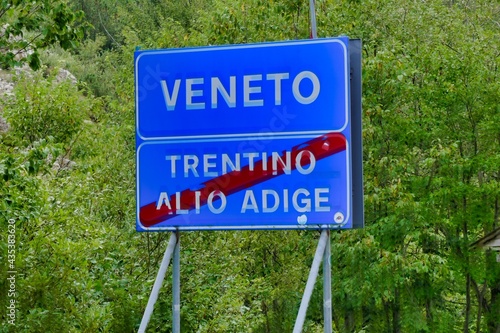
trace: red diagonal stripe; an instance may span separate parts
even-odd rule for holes
[[[175,193],[169,197],[171,209],[164,205],[157,211],[157,202],[150,203],[140,208],[139,218],[141,223],[144,227],[150,227],[171,218],[177,216],[176,207],[178,206],[183,210],[191,210],[195,208],[195,191],[200,192],[200,206],[206,205],[209,194],[215,191],[221,191],[227,196],[265,181],[284,174],[283,166],[277,170],[264,170],[264,164],[262,160],[255,163],[253,172],[249,166],[242,167],[240,171],[233,171],[210,180],[203,183],[204,187],[197,190],[186,189],[180,193],[180,205],[177,205]],[[346,150],[346,140],[344,135],[340,133],[329,133],[293,147],[290,153],[292,161],[295,161],[297,155],[303,151],[312,153],[317,161],[342,151]],[[302,154],[302,159],[307,158],[307,161],[300,165],[305,166],[309,164],[309,159],[306,154]],[[266,165],[270,166],[272,162],[272,156],[268,157]],[[296,169],[295,164],[291,162],[291,170]],[[282,159],[285,159],[285,152],[283,152]]]

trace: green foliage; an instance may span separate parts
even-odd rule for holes
[[[70,71],[78,80],[78,84],[82,91],[86,92],[90,91],[92,95],[99,97],[108,96],[114,97],[116,87],[113,81],[113,77],[118,72],[120,67],[116,64],[120,62],[116,53],[104,50],[106,41],[104,36],[96,36],[95,40],[90,39],[84,40],[78,49],[76,54],[72,54],[61,48],[52,48],[45,51],[41,54],[41,60],[47,67],[64,68]]]
[[[499,64],[498,3],[490,1],[317,1],[318,36],[346,35],[363,40],[363,121],[366,229],[332,233],[332,287],[334,332],[497,332],[500,309],[500,268],[492,255],[469,248],[473,241],[500,225],[500,153]],[[137,234],[134,230],[135,217],[133,48],[180,47],[309,38],[307,1],[113,1],[72,1],[73,6],[84,11],[95,29],[73,55],[59,48],[43,54],[43,61],[52,67],[68,68],[79,79],[78,88],[37,75],[22,79],[16,89],[17,104],[6,103],[3,114],[12,126],[0,145],[0,213],[2,226],[12,217],[18,222],[19,256],[16,264],[23,275],[19,276],[20,332],[137,332],[169,234]],[[184,232],[181,237],[181,328],[187,332],[291,332],[318,238],[316,232]],[[171,331],[171,286],[167,278],[148,329],[151,333]],[[304,332],[322,332],[322,285],[317,281]],[[63,155],[77,164],[67,171],[52,165],[54,157]],[[0,293],[6,289],[5,279],[1,276]],[[6,251],[4,238],[0,239],[0,250]]]
[[[198,0],[182,1],[153,1],[149,0],[129,1],[121,1],[71,0],[73,7],[84,12],[87,20],[95,29],[90,30],[88,35],[89,39],[95,39],[99,36],[105,36],[104,49],[115,49],[125,46],[143,46],[152,47],[150,43],[159,39],[159,31],[163,31],[176,26],[177,30],[170,30],[169,38],[182,39],[184,34],[176,35],[179,30],[189,29],[195,25],[195,20],[199,13],[210,7],[211,1]]]
[[[32,69],[40,68],[39,50],[57,44],[66,49],[76,48],[78,42],[83,36],[84,26],[74,27],[82,18],[82,12],[74,12],[68,6],[66,0],[38,0],[34,1],[4,1],[0,2],[0,56],[0,68],[8,68],[20,65],[27,62]]]
[[[293,318],[296,314],[300,300],[299,296],[307,277],[305,263],[309,264],[314,254],[315,245],[310,238],[301,233],[291,231],[286,232],[239,231],[241,232],[205,233],[196,233],[183,235],[183,259],[181,275],[190,277],[183,285],[183,294],[192,295],[189,302],[185,302],[182,312],[182,319],[187,331],[214,332],[228,331],[285,332],[293,330]],[[292,266],[287,265],[291,262],[296,263]],[[286,238],[285,243],[279,241]]]
[[[486,268],[483,254],[471,251],[470,243],[499,224],[495,209],[499,186],[497,174],[487,167],[498,157],[498,144],[494,149],[489,142],[498,142],[498,130],[485,125],[497,114],[495,103],[490,102],[499,89],[495,82],[498,72],[490,67],[497,62],[498,38],[492,33],[491,16],[497,5],[464,7],[460,4],[399,2],[400,14],[391,16],[392,3],[380,4],[375,8],[368,6],[360,15],[374,9],[382,14],[367,22],[351,25],[354,30],[363,29],[366,56],[364,65],[365,107],[364,131],[367,218],[374,229],[367,228],[380,244],[381,254],[388,257],[387,265],[370,267],[369,271],[386,267],[391,269],[382,275],[367,279],[389,281],[383,287],[380,315],[388,317],[384,326],[400,331],[442,331],[453,322],[453,331],[479,328],[489,319],[481,318],[487,297],[476,289],[477,304],[470,285],[479,285]],[[465,314],[454,318],[461,310]],[[498,284],[495,278],[488,283]]]
[[[69,143],[79,131],[83,122],[88,116],[93,107],[92,99],[85,98],[68,79],[56,84],[53,77],[44,78],[41,73],[23,75],[17,83],[14,91],[15,97],[6,102],[4,108],[4,114],[11,126],[12,135],[30,144],[38,140],[51,136],[58,142]]]

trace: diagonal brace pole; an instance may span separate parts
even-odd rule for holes
[[[293,333],[301,333],[304,325],[306,314],[308,306],[314,287],[315,282],[318,275],[319,269],[325,250],[329,234],[327,230],[323,230],[321,234],[311,268],[304,293],[299,310],[295,324],[294,328]]]
[[[138,333],[144,333],[146,329],[150,319],[156,302],[158,297],[159,291],[162,285],[169,264],[177,242],[177,237],[176,233],[172,233],[167,248],[165,252],[151,293],[143,316]]]

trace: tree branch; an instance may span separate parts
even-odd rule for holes
[[[14,55],[15,56],[16,56],[25,50],[30,46],[31,46],[34,41],[42,35],[42,33],[40,33],[37,35],[32,39],[21,49],[17,51]]]
[[[116,45],[121,46],[121,44],[116,41],[113,37],[108,31],[103,23],[99,9],[97,12],[99,17],[100,22],[106,33],[113,41]]]

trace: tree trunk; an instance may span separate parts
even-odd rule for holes
[[[400,297],[399,288],[395,288],[394,302],[393,305],[393,311],[392,315],[393,315],[392,321],[393,327],[393,333],[401,333],[401,325],[400,320],[401,322],[400,303]]]
[[[497,274],[498,278],[493,283],[491,289],[491,301],[489,309],[490,310],[487,316],[487,324],[489,333],[500,333],[500,275]],[[497,267],[497,272],[500,271]],[[499,263],[494,263],[497,264]]]
[[[471,281],[470,277],[470,273],[466,273],[466,303],[465,308],[464,323],[463,332],[465,333],[469,333],[469,323],[471,307],[470,287]]]
[[[481,292],[478,292],[478,306],[476,322],[476,333],[481,333],[481,326],[482,310],[484,306],[484,298]]]
[[[353,310],[351,309],[347,309],[344,318],[344,331],[347,333],[353,332],[354,326],[354,321]]]
[[[496,270],[496,274],[494,274],[497,278],[492,281],[491,288],[491,300],[490,313],[488,313],[488,317],[487,321],[488,325],[488,333],[500,333],[500,269],[500,263],[497,263],[495,259],[490,266],[491,269]],[[495,229],[498,226],[500,211],[499,199],[500,198],[496,197],[495,206],[494,225]]]
[[[391,332],[391,326],[390,313],[390,309],[389,302],[384,301],[384,309],[386,325],[386,332],[389,333]]]
[[[432,299],[429,297],[427,297],[425,302],[426,316],[426,320],[428,329],[432,332],[433,331],[434,323],[432,313]]]
[[[487,289],[487,283],[484,284],[480,290],[479,286],[476,281],[472,278],[471,279],[471,285],[473,288],[477,296],[478,306],[476,321],[476,333],[481,333],[481,324],[483,313],[488,313],[489,309],[488,301],[485,297],[486,287]]]

